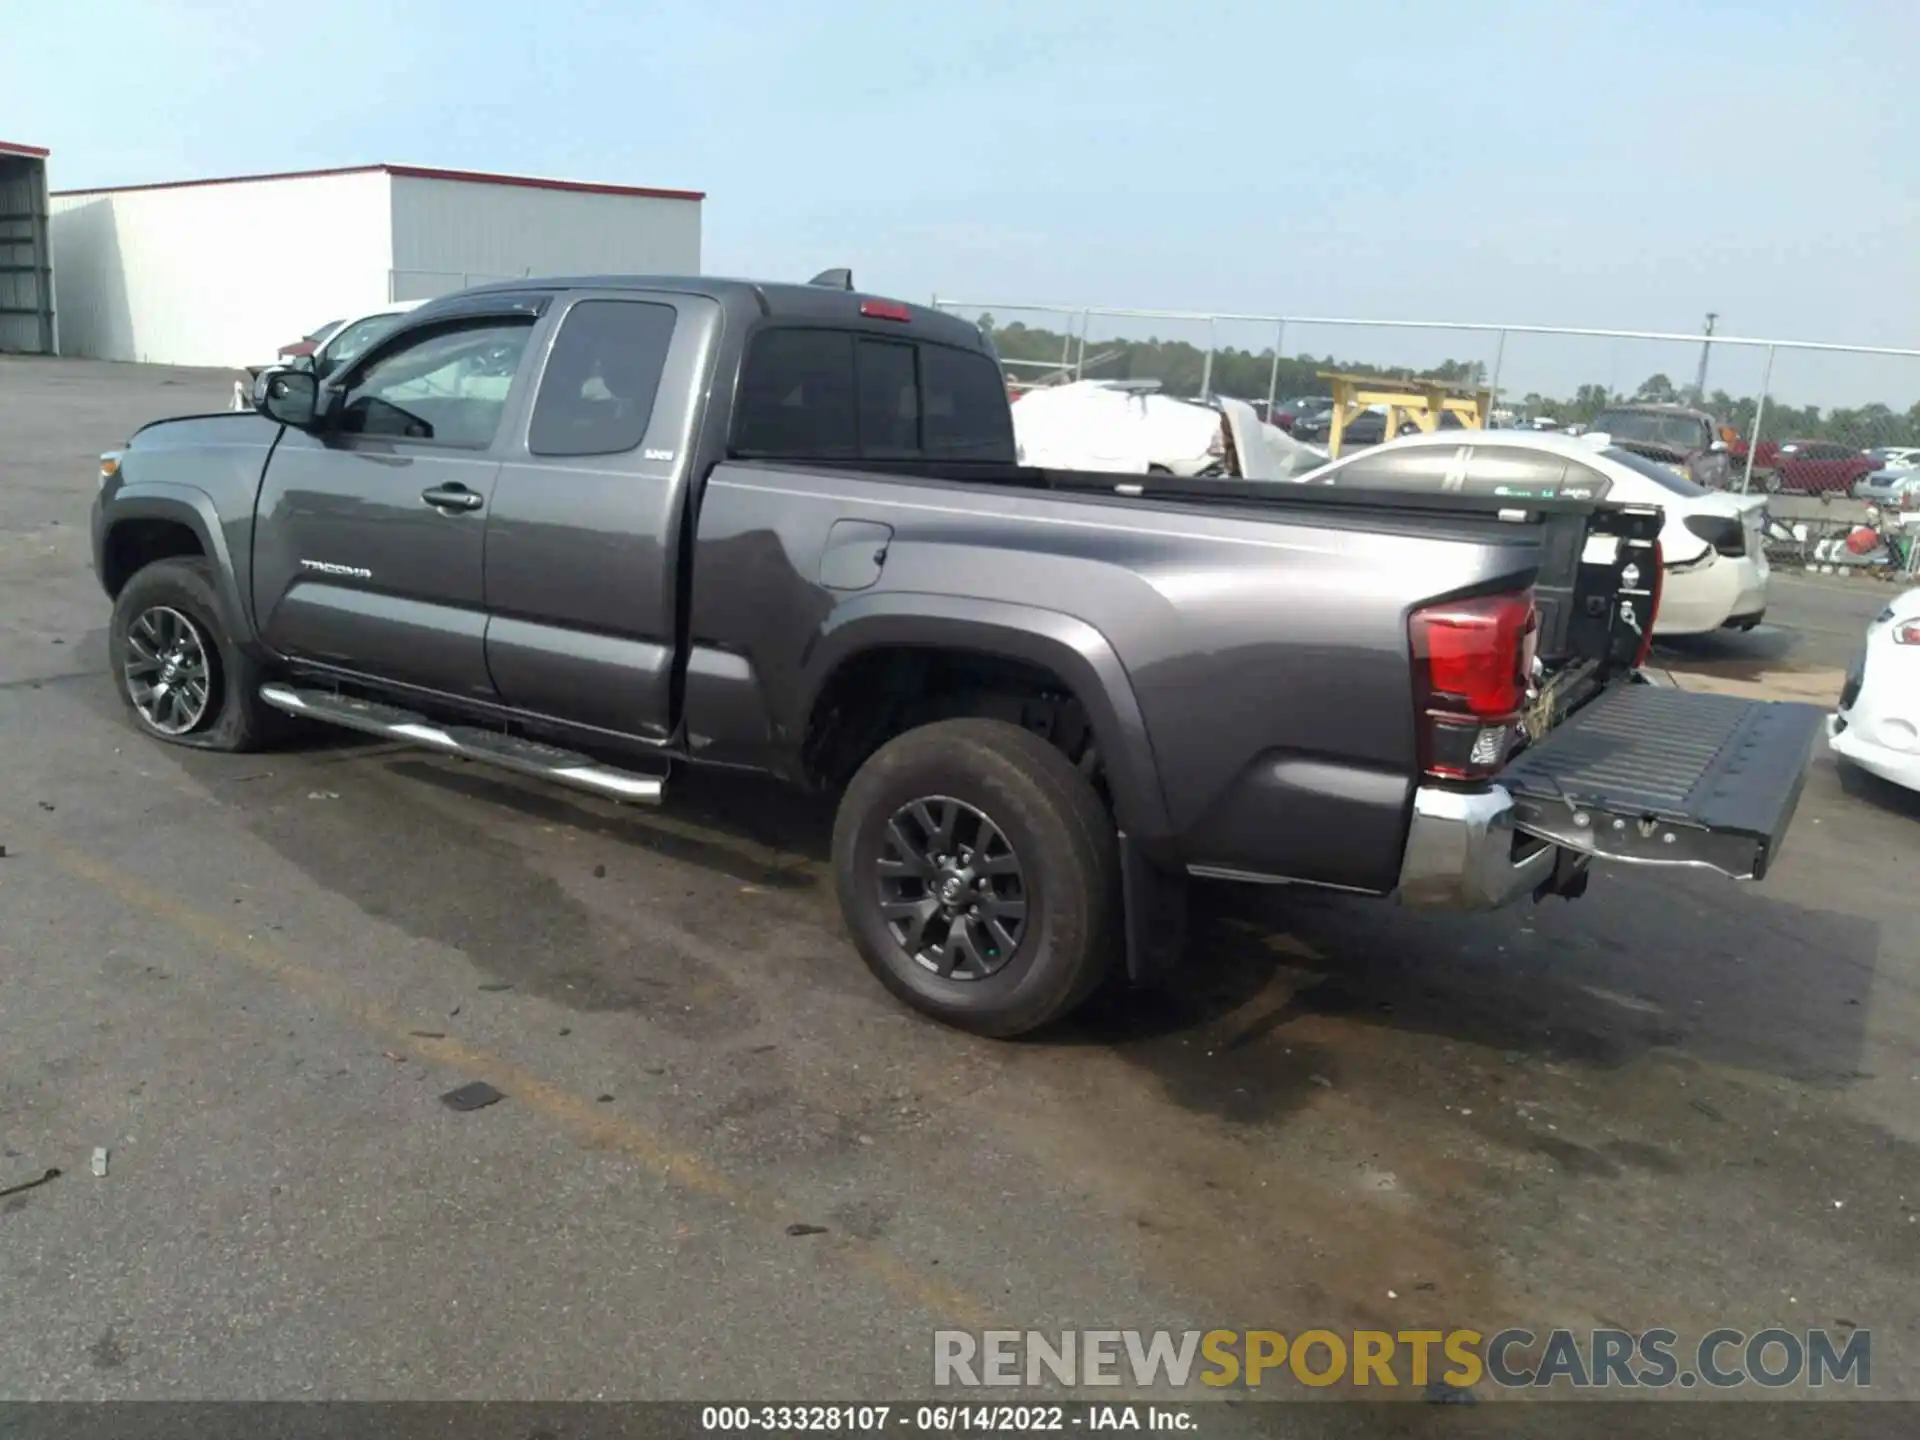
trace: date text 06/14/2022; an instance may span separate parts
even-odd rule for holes
[[[912,1404],[839,1404],[703,1406],[700,1429],[711,1432],[774,1432],[881,1433],[904,1430],[913,1433],[992,1433],[1136,1430],[1189,1433],[1199,1428],[1192,1410],[1174,1406],[1087,1403],[1023,1405]]]

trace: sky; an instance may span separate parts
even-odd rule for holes
[[[863,290],[990,301],[997,317],[1060,325],[1009,303],[1696,331],[1710,309],[1721,333],[1920,348],[1919,6],[1897,0],[1592,0],[1580,5],[1488,0],[1346,6],[1285,0],[1031,0],[643,3],[347,0],[260,6],[226,0],[0,0],[0,138],[50,147],[54,189],[391,161],[705,190],[703,263],[708,272],[791,279],[850,264]],[[1690,380],[1698,348],[1514,339],[1502,357],[1504,384],[1633,386],[1652,368]],[[1920,359],[1836,361],[1784,354],[1777,380],[1802,400],[1920,400]],[[1319,329],[1290,333],[1286,349],[1395,359],[1494,358],[1494,338]],[[1754,389],[1761,356],[1720,347],[1710,385]],[[1227,326],[1221,341],[1259,349],[1271,329]],[[1138,326],[1200,340],[1205,326]]]

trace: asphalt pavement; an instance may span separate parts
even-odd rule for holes
[[[1011,1045],[951,1034],[904,1013],[864,972],[839,928],[824,860],[830,815],[764,785],[696,777],[657,811],[624,809],[424,754],[340,738],[270,755],[207,756],[148,743],[127,724],[104,668],[105,603],[88,571],[86,521],[96,456],[146,418],[226,404],[226,373],[0,359],[0,927],[0,1192],[58,1168],[59,1177],[0,1199],[0,1398],[843,1398],[928,1394],[935,1328],[1381,1328],[1870,1328],[1875,1394],[1920,1396],[1920,918],[1912,875],[1920,800],[1815,761],[1783,861],[1759,886],[1670,872],[1600,874],[1586,897],[1482,917],[1425,917],[1338,895],[1210,889],[1199,898],[1190,969],[1167,991],[1108,1001],[1065,1031]],[[1842,670],[1884,592],[1867,582],[1781,575],[1765,629],[1662,650],[1674,672],[1822,678]],[[505,1097],[463,1112],[442,1097],[479,1080]]]

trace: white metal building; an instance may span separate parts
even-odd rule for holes
[[[53,282],[48,240],[48,196],[46,174],[47,149],[0,140],[0,352],[53,353],[56,346]]]
[[[422,299],[498,278],[581,273],[699,274],[702,193],[384,164],[354,168],[55,193],[51,201],[52,252],[59,279],[61,354],[108,359],[228,367],[257,364],[326,322],[365,313],[390,299]]]

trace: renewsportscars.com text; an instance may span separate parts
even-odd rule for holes
[[[935,1386],[986,1387],[1132,1386],[1138,1389],[1348,1385],[1373,1388],[1445,1386],[1466,1389],[1485,1381],[1501,1388],[1625,1389],[1870,1386],[1872,1338],[1867,1330],[1788,1329],[1773,1327],[1750,1332],[1723,1327],[1687,1343],[1673,1329],[1503,1330],[1488,1336],[1473,1330],[1308,1330],[1292,1334],[1271,1330],[936,1331],[933,1376]]]

